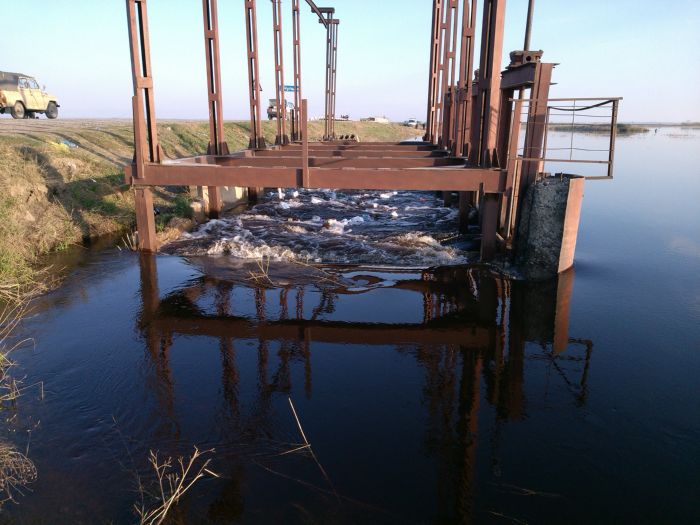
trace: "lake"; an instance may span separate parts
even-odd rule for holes
[[[155,484],[148,451],[157,451],[160,458],[190,456],[194,445],[209,452],[211,475],[197,483],[173,513],[176,523],[700,523],[700,131],[669,127],[647,134],[618,138],[614,181],[587,181],[574,269],[551,281],[528,283],[510,280],[483,266],[470,265],[469,239],[453,242],[455,211],[439,207],[431,194],[319,193],[273,196],[241,217],[213,224],[155,258],[109,248],[80,251],[62,287],[41,299],[18,335],[34,339],[14,354],[24,385],[44,384],[43,400],[37,388],[27,390],[7,416],[5,439],[28,451],[39,477],[15,504],[6,505],[3,523],[135,523],[133,507]],[[577,143],[594,150],[601,138],[577,134]],[[261,264],[240,256],[269,256]]]

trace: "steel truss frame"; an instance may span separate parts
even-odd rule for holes
[[[547,122],[547,102],[554,64],[538,62],[511,65],[502,73],[501,64],[506,0],[484,0],[480,65],[473,79],[476,0],[433,0],[433,10],[427,116],[425,142],[416,144],[343,142],[335,140],[335,112],[338,20],[332,7],[317,7],[312,0],[305,0],[326,30],[325,126],[323,143],[310,143],[307,130],[308,104],[301,91],[300,0],[292,0],[295,93],[291,145],[286,133],[282,41],[281,0],[272,0],[275,49],[275,86],[278,108],[276,147],[267,148],[262,134],[258,57],[256,0],[244,0],[250,101],[250,150],[229,154],[223,131],[217,8],[217,0],[202,0],[207,71],[209,115],[209,147],[206,155],[166,162],[157,139],[150,57],[146,0],[126,0],[134,93],[133,100],[135,151],[133,163],[125,168],[126,181],[135,187],[140,250],[157,251],[151,186],[168,185],[208,186],[210,216],[217,216],[221,207],[219,186],[248,186],[251,199],[260,187],[429,190],[446,191],[446,203],[453,192],[459,192],[460,227],[464,229],[469,209],[478,205],[482,233],[481,258],[491,260],[500,245],[511,243],[516,229],[519,205],[525,190],[541,173]],[[517,155],[520,127],[512,116],[521,112],[524,101],[528,103],[524,156]],[[515,91],[522,93],[529,88],[530,100],[514,99]],[[611,137],[610,170],[615,136]],[[529,46],[529,20],[525,48]],[[461,3],[461,33],[458,26]]]

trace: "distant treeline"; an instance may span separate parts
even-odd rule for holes
[[[579,123],[581,124],[549,123],[549,130],[554,131],[571,132],[580,133],[603,134],[610,134],[610,124],[601,124]],[[630,135],[640,133],[648,133],[650,128],[634,124],[618,123],[616,127],[618,135]]]

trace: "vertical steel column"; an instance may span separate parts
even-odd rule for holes
[[[472,75],[474,63],[474,45],[476,10],[476,1],[464,0],[462,15],[462,26],[460,52],[460,62],[458,76],[458,94],[455,106],[455,134],[452,154],[458,156],[465,156],[469,154],[469,135],[471,114],[472,84]]]
[[[336,99],[337,77],[337,59],[339,19],[334,19],[331,24],[332,30],[332,52],[331,56],[332,60],[331,67],[331,78],[329,99],[330,105],[330,140],[335,140],[336,136],[335,131]]]
[[[506,178],[504,200],[505,205],[502,208],[500,221],[503,228],[503,237],[507,240],[511,239],[514,223],[514,208],[518,194],[516,182],[519,176],[519,171],[522,167],[519,161],[517,152],[520,133],[523,100],[519,98],[514,104],[510,121],[510,135],[506,163]]]
[[[227,155],[229,151],[224,136],[222,106],[218,24],[218,0],[202,0],[207,74],[209,115],[209,143],[207,153],[211,155]],[[209,213],[210,218],[218,218],[222,205],[220,188],[213,186],[208,187]]]
[[[250,134],[249,147],[255,149],[264,149],[266,145],[261,126],[261,113],[260,94],[261,90],[259,76],[257,20],[256,0],[244,0],[244,4],[246,23],[246,39],[249,85],[250,113]]]
[[[442,4],[443,0],[433,0],[433,9],[431,39],[430,66],[428,85],[428,94],[426,124],[426,132],[424,136],[424,140],[432,143],[436,142],[435,122],[437,107],[437,92],[439,80],[438,75],[440,60],[442,8]]]
[[[613,172],[615,149],[615,144],[617,132],[617,126],[618,110],[619,100],[612,100],[611,121],[611,131],[609,145],[609,150],[608,165],[607,176],[612,179],[613,176]]]
[[[452,156],[469,156],[470,147],[469,134],[471,119],[473,88],[472,76],[474,57],[474,43],[476,12],[476,0],[463,0],[462,25],[460,48],[460,61],[458,73],[456,96],[454,103],[454,134],[452,146]],[[468,215],[470,206],[474,199],[474,192],[459,192],[459,232],[467,233],[468,228]]]
[[[534,82],[531,89],[523,154],[523,159],[532,159],[522,161],[519,172],[515,172],[516,177],[513,181],[513,196],[511,197],[509,227],[514,228],[517,233],[520,216],[519,212],[527,189],[536,179],[537,174],[541,172],[543,167],[543,153],[542,149],[546,128],[548,98],[554,64],[548,63],[537,63]],[[519,122],[519,115],[518,120],[513,123]]]
[[[450,92],[450,109],[445,108],[442,115],[443,120],[448,123],[444,126],[444,131],[442,137],[444,147],[451,148],[452,144],[453,128],[455,124],[453,117],[454,109],[456,102],[456,77],[455,79],[459,18],[459,0],[450,0],[447,12],[449,18],[448,21],[449,49],[447,55],[448,63],[446,69],[447,79],[444,93],[445,97]]]
[[[301,104],[300,125],[302,145],[302,187],[307,188],[309,187],[309,153],[308,130],[307,128],[308,124],[308,102],[306,99],[302,99]]]
[[[330,8],[323,8],[322,11],[326,13],[326,92],[325,109],[326,125],[323,140],[333,140],[335,136],[335,82],[336,64],[338,49],[337,34],[338,36],[338,21],[333,18],[334,9]]]
[[[143,177],[145,163],[162,162],[162,151],[158,143],[154,104],[153,82],[151,70],[147,9],[146,0],[126,0],[127,17],[134,93],[132,100],[135,152],[133,169],[134,177],[139,178]],[[139,249],[148,252],[155,252],[158,247],[156,235],[152,195],[151,189],[147,187],[135,188],[135,202]]]
[[[324,104],[324,131],[323,140],[325,141],[329,140],[330,130],[329,122],[330,118],[330,104],[329,100],[330,94],[330,90],[331,50],[331,24],[327,23],[326,28],[326,60],[325,81]],[[326,14],[328,22],[332,19],[332,14]]]
[[[441,43],[442,57],[439,69],[440,79],[437,94],[438,98],[437,103],[436,132],[438,135],[438,145],[444,147],[449,137],[443,136],[443,123],[445,107],[445,98],[451,86],[454,82],[455,69],[456,43],[457,36],[456,32],[458,0],[446,0],[443,11],[443,17],[441,25]]]
[[[271,0],[272,7],[272,11],[275,63],[275,92],[277,107],[276,116],[277,126],[276,145],[284,145],[288,143],[289,139],[286,132],[286,102],[284,92],[284,74],[283,51],[282,28],[282,23],[281,0]]]
[[[474,164],[484,167],[498,166],[500,161],[497,156],[496,151],[500,97],[501,56],[502,55],[506,0],[484,0],[478,93],[476,99],[476,106],[471,109],[477,113],[474,120],[476,125],[471,131],[470,161]],[[499,196],[495,194],[481,194],[481,221],[482,237],[481,256],[482,260],[489,260],[495,255],[498,221]]]
[[[502,53],[506,0],[484,0],[481,49],[479,76],[478,95],[476,105],[472,110],[476,112],[478,125],[471,130],[471,160],[473,164],[488,167],[498,164],[495,152],[500,92],[501,57]]]
[[[294,118],[292,122],[292,140],[297,141],[301,139],[300,131],[301,107],[302,94],[301,77],[300,24],[300,15],[299,0],[292,0],[293,47],[294,79]]]
[[[554,64],[548,63],[538,63],[536,67],[535,80],[531,90],[523,155],[525,159],[536,159],[523,161],[522,174],[520,181],[520,198],[522,198],[525,188],[535,181],[537,174],[542,171],[542,161],[543,153],[542,148],[546,127],[547,103]]]

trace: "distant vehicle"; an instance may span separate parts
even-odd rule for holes
[[[44,113],[48,119],[57,119],[59,105],[56,97],[45,92],[33,77],[17,73],[0,72],[0,115],[8,112],[16,119],[36,118],[38,114]]]
[[[360,121],[363,122],[372,122],[384,124],[389,124],[390,121],[385,117],[367,117],[365,118],[361,118]]]
[[[350,119],[349,115],[341,115],[339,119],[339,120],[344,121],[349,121]]]
[[[268,119],[272,120],[277,118],[277,103],[276,99],[269,99],[269,104],[267,110]],[[285,101],[286,107],[286,118],[290,120],[291,111],[295,110],[294,109],[294,104],[288,101]]]
[[[409,127],[414,127],[414,128],[418,127],[419,124],[416,118],[410,118],[404,122],[403,125]]]

